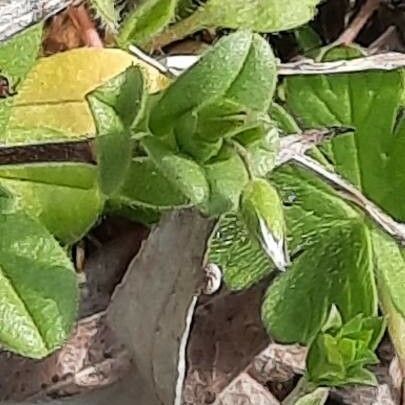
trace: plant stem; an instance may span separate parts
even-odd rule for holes
[[[380,0],[367,0],[366,2],[354,19],[347,28],[337,40],[336,43],[341,44],[347,45],[353,42],[371,17],[378,8],[380,4]]]
[[[242,160],[247,171],[249,178],[249,179],[253,179],[255,177],[252,169],[249,162],[249,155],[247,150],[238,142],[233,140],[226,141],[231,145]]]
[[[85,6],[83,4],[79,6],[71,8],[69,11],[69,15],[72,20],[77,27],[84,43],[89,47],[102,48],[104,47],[103,43],[98,33],[94,23],[91,19]]]
[[[172,43],[180,40],[196,32],[205,28],[203,18],[204,12],[199,9],[192,14],[188,17],[170,26],[164,31],[153,39],[149,43],[145,45],[145,49],[152,50],[161,49],[168,45]]]

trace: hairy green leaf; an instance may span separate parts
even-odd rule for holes
[[[174,187],[178,189],[192,204],[199,204],[205,202],[209,196],[209,186],[203,168],[192,160],[175,153],[162,142],[153,136],[149,136],[142,139],[142,143],[156,167],[160,170],[162,175],[166,177],[168,181],[172,183]]]
[[[136,124],[145,104],[145,85],[141,71],[138,67],[132,66],[125,71],[87,96],[97,128],[96,147],[100,177],[101,190],[107,195],[113,194],[120,186],[130,165],[132,156],[131,129]]]
[[[123,205],[134,206],[138,205],[160,210],[173,208],[177,206],[183,206],[187,205],[187,200],[177,188],[166,178],[152,161],[148,158],[136,158],[132,160],[131,165],[124,182],[117,193],[111,199]]]
[[[200,12],[204,14],[203,25],[210,26],[216,26],[230,28],[248,28],[260,32],[275,32],[290,29],[300,25],[312,19],[316,10],[316,6],[320,0],[291,0],[287,1],[279,0],[267,0],[265,1],[255,0],[247,2],[242,0],[229,0],[225,2],[220,0],[209,0],[201,7]]]
[[[139,222],[146,224],[156,223],[160,217],[162,212],[175,208],[191,206],[190,202],[174,184],[168,180],[150,159],[144,157],[133,159],[124,181],[122,185],[113,196],[110,196],[107,202],[107,212],[124,216]]]
[[[214,28],[218,27],[236,29],[248,29],[258,32],[276,32],[291,29],[301,25],[312,19],[316,11],[316,7],[320,0],[252,0],[248,1],[240,0],[207,0],[201,4],[199,8],[190,15],[167,29],[156,41],[161,46],[183,38],[199,30],[209,27]]]
[[[224,129],[220,127],[219,133],[215,125],[216,121],[220,126],[227,117],[232,118],[252,112],[266,112],[270,104],[276,83],[275,64],[275,59],[269,46],[260,36],[241,31],[223,38],[199,60],[197,64],[183,74],[170,86],[164,92],[152,111],[150,119],[150,127],[153,133],[160,135],[165,135],[171,131],[180,117],[186,114],[201,113],[201,125],[208,125],[212,131],[203,128],[199,131],[206,135],[210,132],[217,138],[224,135]],[[262,77],[261,81],[257,81],[257,77]]]
[[[16,165],[6,165],[0,166],[0,185],[15,196],[17,206],[23,209],[42,223],[52,234],[65,243],[71,243],[81,238],[96,221],[102,210],[103,202],[97,184],[97,172],[94,166],[75,163],[40,163],[36,164]]]
[[[174,20],[176,8],[178,0],[145,0],[132,11],[125,19],[121,27],[118,38],[118,42],[123,46],[133,43],[139,45],[141,45],[152,38],[155,35],[159,33]]]
[[[1,344],[8,349],[28,357],[39,358],[43,357],[62,345],[69,335],[75,320],[78,296],[76,277],[73,267],[63,250],[47,230],[38,222],[20,211],[16,212],[0,213],[0,281],[1,296],[0,305],[1,322],[0,339]]]
[[[258,177],[263,177],[270,173],[270,171],[274,168],[279,149],[279,134],[277,128],[274,127],[267,130],[265,134],[256,140],[249,140],[249,133],[242,134],[237,138],[239,142],[242,142],[246,149],[249,166],[254,175]]]
[[[249,176],[244,163],[240,156],[231,147],[224,147],[221,151],[215,158],[204,165],[207,179],[210,189],[210,196],[208,201],[201,206],[202,210],[210,215],[218,216],[227,212],[237,210],[239,206],[239,201],[243,188],[247,184]]]

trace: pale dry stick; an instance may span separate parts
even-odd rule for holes
[[[346,29],[337,40],[335,44],[342,44],[347,45],[353,42],[371,17],[378,8],[380,4],[380,0],[367,0],[360,10],[356,16]]]
[[[349,73],[353,73],[371,70],[379,70],[390,71],[405,67],[405,54],[397,52],[387,52],[349,60],[342,60],[330,62],[315,62],[310,59],[305,59],[292,63],[278,64],[278,74],[282,76],[299,75],[333,74]]]
[[[326,180],[335,188],[341,191],[346,198],[355,204],[386,232],[397,240],[402,244],[405,244],[405,224],[397,222],[376,205],[365,197],[358,189],[335,173],[329,170],[315,160],[308,156],[298,153],[293,156],[291,160],[299,165],[312,171],[325,180]]]
[[[405,67],[405,54],[396,52],[382,53],[349,60],[343,60],[328,62],[316,62],[310,59],[303,59],[296,62],[278,64],[278,73],[280,76],[303,75],[329,74],[352,73],[371,70],[380,70],[389,71]],[[162,74],[170,74],[174,76],[178,76],[197,62],[199,57],[195,55],[179,55],[171,56],[157,60],[154,59],[144,53],[138,48],[132,45],[129,49],[136,56],[145,62],[150,64],[159,70]]]

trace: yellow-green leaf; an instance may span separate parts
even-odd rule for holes
[[[144,74],[148,91],[155,92],[167,85],[167,79],[150,66],[122,50],[114,49],[100,49],[80,48],[46,58],[42,58],[28,74],[14,99],[13,107],[6,132],[0,135],[0,143],[10,144],[24,144],[69,139],[77,139],[94,136],[96,131],[91,112],[85,98],[87,94],[125,70],[129,66],[133,64],[139,66]]]

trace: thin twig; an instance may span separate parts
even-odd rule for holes
[[[276,167],[280,166],[292,160],[297,156],[302,156],[313,147],[318,145],[337,136],[346,134],[352,131],[352,128],[340,127],[332,127],[330,128],[311,130],[307,130],[299,134],[292,134],[281,138],[280,143],[280,149],[276,161]]]
[[[337,44],[342,44],[347,45],[353,42],[371,17],[378,8],[380,4],[380,0],[367,0],[360,10],[356,16],[346,29],[336,41]]]
[[[384,212],[375,204],[369,200],[355,187],[335,173],[330,171],[322,165],[313,159],[302,154],[297,154],[291,159],[296,163],[312,171],[330,183],[334,187],[342,192],[345,198],[349,200],[355,204],[373,220],[378,225],[402,244],[405,244],[405,224],[396,222],[396,221]]]
[[[389,52],[348,60],[342,60],[330,62],[316,62],[311,59],[304,59],[290,63],[278,64],[278,74],[282,76],[299,75],[332,74],[347,73],[351,73],[372,70],[380,70],[389,71],[405,67],[405,54],[396,52]],[[193,65],[199,60],[199,56],[193,55],[175,55],[157,60],[153,60],[153,66],[158,69],[161,73],[178,76]],[[149,64],[151,57],[145,54],[135,46],[129,49],[139,58]]]

